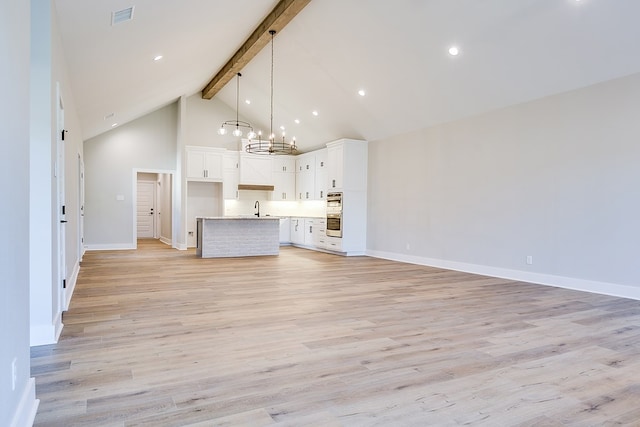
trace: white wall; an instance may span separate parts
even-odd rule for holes
[[[202,99],[201,94],[198,93],[187,98],[186,103],[187,112],[186,117],[186,128],[185,133],[187,145],[217,147],[232,150],[239,150],[241,146],[238,138],[228,134],[221,136],[217,132],[222,123],[227,120],[235,120],[236,112],[225,104],[215,98],[211,100]],[[238,119],[244,120],[243,116]]]
[[[172,171],[176,169],[177,105],[175,103],[84,142],[85,168],[85,244],[88,249],[117,249],[136,248],[133,222],[135,206],[133,202],[135,175],[134,169]]]
[[[0,67],[0,84],[3,100],[0,104],[0,115],[5,118],[0,149],[0,192],[4,209],[0,209],[0,221],[3,225],[3,235],[5,241],[0,250],[0,269],[2,276],[0,283],[0,335],[2,344],[0,348],[0,426],[31,426],[37,407],[35,396],[35,382],[30,377],[29,334],[29,132],[30,109],[29,105],[30,45],[30,3],[22,0],[7,0],[0,3],[0,56],[4,64]],[[12,364],[15,359],[16,379],[14,388]]]
[[[55,130],[56,126],[55,105],[56,88],[52,78],[52,8],[49,0],[34,0],[31,15],[32,20],[31,39],[30,106],[31,110],[30,125],[30,266],[30,277],[31,287],[30,305],[31,345],[48,344],[55,342],[61,327],[61,319],[60,294],[55,282],[58,270],[54,260],[58,253],[53,251],[57,244],[57,229],[55,196],[56,190],[53,169],[55,158]]]
[[[209,217],[222,216],[222,183],[202,182],[189,181],[187,185],[187,247],[196,247],[196,217]]]
[[[416,132],[371,143],[369,147],[369,203],[368,250],[373,255],[600,292],[640,298],[640,271],[637,267],[637,255],[640,251],[640,170],[638,166],[640,125],[640,74]],[[527,256],[533,256],[533,265],[526,264]]]
[[[50,344],[56,342],[62,328],[62,312],[69,302],[79,270],[79,262],[81,255],[79,225],[80,218],[79,199],[78,157],[82,158],[81,131],[60,39],[53,4],[50,0],[32,0],[30,95],[31,110],[30,131],[30,239],[31,345]],[[58,185],[55,172],[63,169],[56,166],[56,146],[59,133],[57,118],[57,109],[59,92],[64,104],[64,128],[70,131],[65,136],[65,165],[64,169],[66,220],[64,240],[65,244],[65,268],[66,290],[60,286],[59,252],[59,230],[57,197]]]

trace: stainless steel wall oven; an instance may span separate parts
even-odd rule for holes
[[[343,194],[340,192],[327,193],[326,204],[327,202],[326,217],[326,236],[342,238],[342,207],[343,199],[342,201]]]

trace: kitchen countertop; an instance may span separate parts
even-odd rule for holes
[[[259,217],[253,216],[226,216],[222,217],[196,217],[196,219],[213,220],[278,220],[282,217],[270,216],[263,216]]]

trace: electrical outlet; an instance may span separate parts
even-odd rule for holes
[[[533,264],[533,257],[530,255],[526,257],[526,264],[531,265]]]
[[[17,358],[14,358],[12,362],[12,391],[15,391],[17,379]]]

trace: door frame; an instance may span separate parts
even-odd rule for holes
[[[78,209],[79,213],[78,218],[78,262],[82,261],[85,252],[84,239],[84,215],[85,193],[84,168],[84,162],[80,153],[77,154],[78,178]]]
[[[175,194],[175,171],[173,170],[138,168],[133,168],[132,173],[132,203],[131,207],[132,223],[132,240],[131,244],[133,248],[137,249],[137,179],[138,173],[166,174],[171,176],[171,194]],[[176,202],[174,197],[172,200],[172,219],[176,211]],[[156,223],[160,223],[157,217],[158,209],[154,209],[154,215],[156,218]],[[173,222],[172,224],[172,236],[175,236],[175,230],[173,230]],[[161,202],[157,200],[155,205],[159,205]],[[175,241],[172,241],[172,245],[175,245]],[[176,240],[173,237],[172,240]]]

